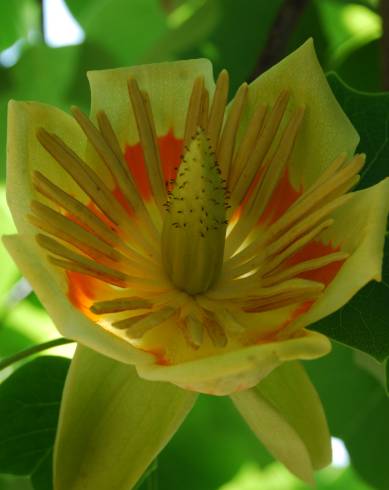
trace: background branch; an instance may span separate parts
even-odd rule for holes
[[[287,44],[294,29],[305,8],[308,4],[310,0],[285,0],[271,28],[264,48],[261,53],[254,70],[250,78],[253,80],[273,65],[282,59],[286,54],[287,48]]]

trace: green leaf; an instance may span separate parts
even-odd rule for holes
[[[140,63],[143,54],[164,35],[167,29],[166,16],[162,9],[158,0],[101,0],[81,2],[72,0],[67,2],[84,30],[88,41],[98,45],[115,59],[116,66],[126,66]]]
[[[219,10],[219,18],[212,33],[194,49],[185,50],[178,54],[182,58],[190,58],[205,57],[211,59],[216,75],[224,68],[229,69],[231,82],[231,93],[236,90],[239,84],[244,80],[249,80],[266,41],[268,32],[282,3],[282,0],[275,0],[270,2],[246,0],[208,0],[212,3],[218,4]]]
[[[0,3],[0,51],[7,48],[20,39],[26,38],[30,31],[35,28],[37,31],[39,24],[39,14],[38,3],[33,0],[8,0]]]
[[[334,349],[331,354],[315,361],[304,363],[318,391],[324,406],[331,432],[335,436],[341,438],[346,444],[354,470],[377,490],[387,490],[389,486],[389,473],[387,469],[387,456],[389,452],[389,400],[386,396],[381,383],[373,376],[355,362],[355,352],[340,345],[334,345]],[[344,485],[343,489],[355,488]]]
[[[70,361],[64,358],[47,356],[38,358],[29,363],[24,365],[3,382],[0,387],[0,472],[9,474],[30,476],[33,485],[35,490],[52,490],[51,477],[51,458],[58,418],[60,401],[65,378]]]
[[[348,346],[365,352],[382,362],[389,356],[389,313],[388,309],[389,297],[389,240],[385,242],[385,257],[383,267],[383,279],[381,283],[372,282],[366,286],[348,303],[338,311],[317,323],[312,328],[323,333],[331,338]],[[341,105],[360,135],[361,141],[357,150],[367,154],[366,164],[361,174],[361,179],[357,189],[365,188],[377,183],[389,175],[389,94],[369,94],[356,91],[347,86],[335,75],[330,74],[329,79],[330,85]]]
[[[232,478],[238,472],[240,467],[247,461],[256,462],[263,467],[273,460],[267,451],[240,416],[228,397],[218,397],[201,395],[196,404],[179,430],[169,444],[158,457],[158,480],[160,490],[184,489],[186,490],[215,489]]]

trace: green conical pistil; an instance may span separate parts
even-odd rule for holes
[[[176,287],[193,295],[205,292],[215,283],[220,274],[223,258],[226,228],[226,217],[225,186],[212,148],[208,139],[202,130],[198,129],[189,146],[185,151],[178,173],[174,187],[167,202],[162,237],[162,253],[165,269],[171,280]]]

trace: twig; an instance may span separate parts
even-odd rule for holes
[[[15,354],[8,357],[0,361],[0,371],[17,362],[25,358],[33,355],[42,351],[50,349],[57,346],[64,345],[69,343],[73,343],[74,341],[69,339],[63,338],[58,338],[53,340],[52,340],[33,346]]]
[[[261,53],[254,70],[250,78],[253,80],[273,65],[279,61],[285,56],[289,39],[291,34],[296,26],[298,21],[309,1],[310,0],[285,0],[280,9],[276,18],[271,28],[264,48]]]

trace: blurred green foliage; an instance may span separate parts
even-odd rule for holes
[[[217,73],[224,67],[231,72],[232,92],[243,81],[250,78],[282,1],[230,0],[67,0],[68,6],[85,33],[85,41],[78,45],[53,48],[42,30],[42,14],[38,0],[9,0],[0,2],[0,234],[9,233],[14,229],[5,204],[4,188],[6,152],[6,107],[10,98],[42,101],[66,109],[73,103],[87,110],[89,105],[89,91],[85,74],[87,70],[194,57],[210,57]],[[156,472],[160,489],[211,490],[302,490],[307,488],[276,464],[236,413],[228,399],[202,397],[182,428],[160,456]],[[347,490],[389,489],[389,480],[387,468],[389,403],[384,393],[382,368],[368,358],[360,358],[345,348],[337,347],[331,355],[307,366],[323,400],[333,434],[345,440],[351,456],[352,468],[323,470],[318,477],[318,489]],[[351,87],[367,91],[379,91],[382,83],[380,43],[382,31],[377,0],[311,0],[290,36],[287,51],[292,51],[310,36],[314,37],[319,58],[325,70],[335,70]],[[33,361],[26,369],[30,373],[53,361],[54,375],[37,385],[32,383],[26,393],[22,378],[27,371],[19,370],[0,386],[0,414],[3,419],[15,420],[15,414],[23,419],[24,438],[30,432],[29,444],[49,452],[53,433],[43,440],[38,432],[30,433],[35,422],[53,426],[67,364],[63,359],[42,358],[40,362]],[[23,285],[16,267],[0,244],[0,358],[56,335],[52,324],[34,296],[23,300]],[[365,100],[360,94],[342,97],[342,87],[334,87],[349,116],[361,132],[365,116],[375,120],[367,125],[372,132],[364,137],[363,151],[376,152],[387,140],[387,99]],[[15,444],[14,451],[20,456],[9,465],[4,450],[8,438],[0,432],[0,472],[27,475],[33,479],[0,476],[0,490],[32,490],[49,490],[50,465],[47,459],[40,472],[33,457],[42,457],[37,453],[25,461]],[[12,405],[12,400],[23,401],[22,395],[27,397],[26,406],[51,403],[54,411],[26,411]],[[385,307],[386,296],[374,289],[373,294],[381,309]],[[382,330],[389,326],[378,317],[375,309],[369,322],[381,322]],[[11,47],[12,56],[4,57],[4,50]],[[362,291],[361,301],[367,301]]]

